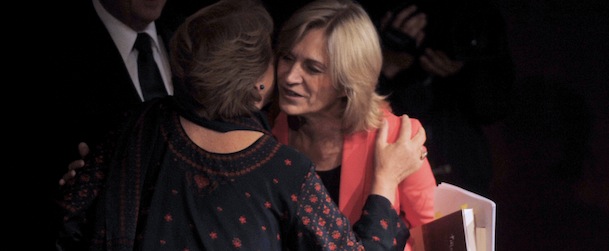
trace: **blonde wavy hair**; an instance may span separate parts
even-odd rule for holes
[[[380,127],[383,114],[381,108],[386,105],[385,97],[376,93],[376,88],[382,65],[382,53],[378,34],[373,23],[365,10],[357,3],[352,1],[330,0],[318,0],[310,3],[295,12],[283,25],[278,36],[277,47],[278,56],[286,54],[312,29],[323,29],[326,37],[326,45],[328,57],[330,61],[328,67],[334,88],[346,94],[344,110],[342,116],[344,132],[348,134],[363,130],[367,130]]]

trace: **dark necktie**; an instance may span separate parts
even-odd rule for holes
[[[138,51],[138,57],[137,61],[138,69],[138,76],[143,96],[145,101],[158,97],[162,97],[167,95],[158,67],[153,57],[151,46],[152,46],[150,36],[146,33],[138,33],[134,46]]]

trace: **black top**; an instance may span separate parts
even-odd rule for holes
[[[317,173],[320,177],[329,194],[333,201],[335,201],[338,205],[339,201],[340,179],[341,170],[341,166],[339,164],[339,166],[333,169],[325,171],[316,171]]]

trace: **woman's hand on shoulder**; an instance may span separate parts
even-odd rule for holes
[[[84,142],[80,142],[78,146],[78,150],[80,155],[83,159],[76,160],[71,162],[68,166],[68,170],[59,181],[59,186],[63,186],[73,179],[76,175],[76,171],[81,168],[85,165],[84,159],[89,153],[89,149],[88,145]]]
[[[424,144],[426,140],[426,135],[422,126],[411,138],[412,127],[410,119],[407,115],[401,115],[401,126],[398,138],[394,143],[387,143],[389,127],[388,123],[385,119],[377,135],[375,153],[375,164],[373,184],[371,193],[381,195],[387,197],[393,203],[397,187],[401,181],[421,168],[427,153]]]

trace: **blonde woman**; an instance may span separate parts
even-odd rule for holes
[[[393,141],[398,137],[401,119],[391,113],[384,98],[375,92],[382,64],[381,50],[377,32],[372,22],[362,7],[353,1],[317,0],[306,5],[294,13],[283,25],[278,37],[277,85],[279,106],[281,111],[274,121],[273,133],[279,140],[301,151],[316,163],[316,170],[341,210],[353,223],[359,219],[366,199],[370,192],[374,175],[375,155],[378,151],[374,141],[384,120],[389,124],[389,140]],[[433,220],[433,196],[436,182],[426,157],[427,151],[423,148],[414,150],[419,154],[403,153],[412,159],[403,163],[419,165],[419,169],[401,182],[392,201],[394,208],[411,228]],[[422,129],[417,119],[409,119],[413,135]]]

